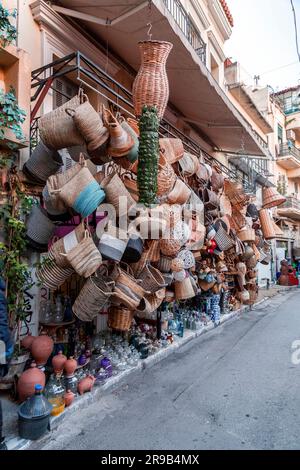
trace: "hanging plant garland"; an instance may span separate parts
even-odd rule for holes
[[[1,44],[3,48],[10,44],[17,39],[17,30],[15,26],[10,22],[10,18],[14,18],[14,20],[17,16],[17,9],[9,10],[5,8],[1,3],[0,6],[0,46]]]
[[[137,181],[139,193],[139,202],[148,206],[157,203],[157,180],[158,170],[159,148],[159,136],[158,132],[159,126],[159,120],[156,107],[144,105],[139,123],[140,136],[139,141],[139,153],[138,164]]]

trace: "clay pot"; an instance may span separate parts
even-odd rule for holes
[[[64,365],[64,369],[67,376],[72,376],[74,373],[77,367],[77,362],[73,357],[69,357],[71,358],[67,359]]]
[[[31,353],[37,365],[44,365],[47,361],[52,352],[54,343],[53,342],[52,338],[51,338],[46,334],[40,334],[42,335],[36,337],[32,343],[31,348]]]
[[[71,390],[67,390],[67,391],[64,396],[65,404],[66,407],[71,405],[74,400],[75,396],[75,395]]]
[[[62,351],[59,351],[57,355],[55,355],[52,359],[52,363],[53,369],[55,374],[59,374],[63,372],[64,366],[67,360],[67,358],[63,353],[62,355]]]
[[[84,378],[79,382],[78,387],[78,391],[81,396],[84,392],[92,391],[91,390],[92,388],[96,379],[92,375],[88,375],[88,376]]]
[[[45,384],[45,380],[46,380],[44,372],[37,368],[35,362],[31,363],[31,367],[22,373],[18,381],[18,385],[17,385],[19,400],[24,401],[29,397],[33,396],[35,393],[35,385],[40,384],[44,388]]]
[[[22,338],[21,342],[21,346],[24,348],[28,350],[30,350],[33,342],[36,337],[29,333],[28,335],[23,338]]]

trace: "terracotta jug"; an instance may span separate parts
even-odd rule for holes
[[[135,113],[137,117],[141,116],[143,107],[144,105],[151,106],[156,106],[159,118],[162,118],[168,102],[169,96],[169,85],[166,70],[166,61],[173,46],[170,42],[149,40],[139,42],[139,46],[141,57],[141,65],[137,75],[133,84],[133,101]]]
[[[57,355],[55,355],[52,359],[52,363],[53,369],[55,374],[60,374],[63,372],[64,366],[67,360],[67,357],[61,352],[63,351],[59,351]]]
[[[47,334],[43,333],[41,335],[36,337],[32,343],[31,348],[31,353],[37,365],[44,365],[47,361],[49,357],[52,352],[54,343],[53,342],[52,338],[50,338]]]
[[[64,396],[65,404],[66,407],[71,405],[74,400],[75,396],[75,395],[71,390],[67,390],[67,391]]]
[[[84,392],[91,391],[92,388],[96,379],[92,375],[88,375],[88,376],[84,378],[79,382],[78,387],[78,391],[81,396]]]
[[[31,349],[31,346],[33,342],[36,337],[29,333],[28,335],[23,338],[22,338],[21,342],[21,346],[26,349],[29,350]]]
[[[72,376],[74,373],[77,367],[77,362],[73,357],[69,357],[71,358],[67,359],[64,365],[64,369],[67,376]]]
[[[35,395],[35,385],[40,384],[44,388],[45,384],[45,380],[46,380],[44,372],[37,368],[35,362],[32,362],[31,367],[22,373],[18,381],[18,385],[17,385],[19,400],[22,401],[26,400],[29,397]]]

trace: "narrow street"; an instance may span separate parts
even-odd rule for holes
[[[113,392],[80,413],[75,413],[44,441],[43,449],[177,449],[299,449],[300,366],[292,363],[292,342],[300,339],[300,313],[299,309],[300,291],[279,295],[238,319],[227,323],[201,338],[180,349],[177,353],[143,373],[132,382]],[[37,443],[31,448],[41,448],[41,444]]]

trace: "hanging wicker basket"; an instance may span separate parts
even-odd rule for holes
[[[262,205],[264,209],[272,208],[273,207],[277,207],[284,203],[286,200],[286,198],[280,194],[278,192],[274,187],[264,187],[262,193],[263,203]]]
[[[173,164],[180,160],[183,157],[184,153],[184,149],[183,144],[181,139],[173,138],[160,138],[159,141],[159,145],[161,153],[169,164]]]
[[[95,245],[91,237],[86,233],[85,238],[69,251],[65,255],[71,267],[81,276],[87,278],[93,274],[99,267],[102,263],[102,259],[101,255],[99,251]]]
[[[153,293],[159,290],[164,287],[165,287],[165,282],[163,277],[160,271],[152,266],[148,264],[144,267],[144,268],[139,274],[139,278],[142,282],[143,288],[151,293]]]
[[[134,314],[135,313],[131,310],[127,308],[118,306],[112,306],[109,308],[108,315],[108,327],[115,330],[124,332],[129,330],[131,326]]]
[[[264,238],[268,240],[276,238],[276,234],[274,228],[273,222],[268,209],[261,209],[259,212],[259,217]]]
[[[56,150],[74,146],[83,146],[85,142],[82,136],[76,127],[72,117],[66,113],[66,109],[69,108],[76,109],[83,103],[84,97],[83,93],[81,92],[76,96],[61,106],[39,118],[39,130],[40,138],[48,148],[56,149]]]
[[[115,209],[117,217],[120,217],[127,214],[130,209],[135,203],[135,202],[130,193],[127,189],[122,180],[116,172],[114,172],[102,179],[101,186],[105,190],[106,197],[106,201],[110,204],[112,204]]]

